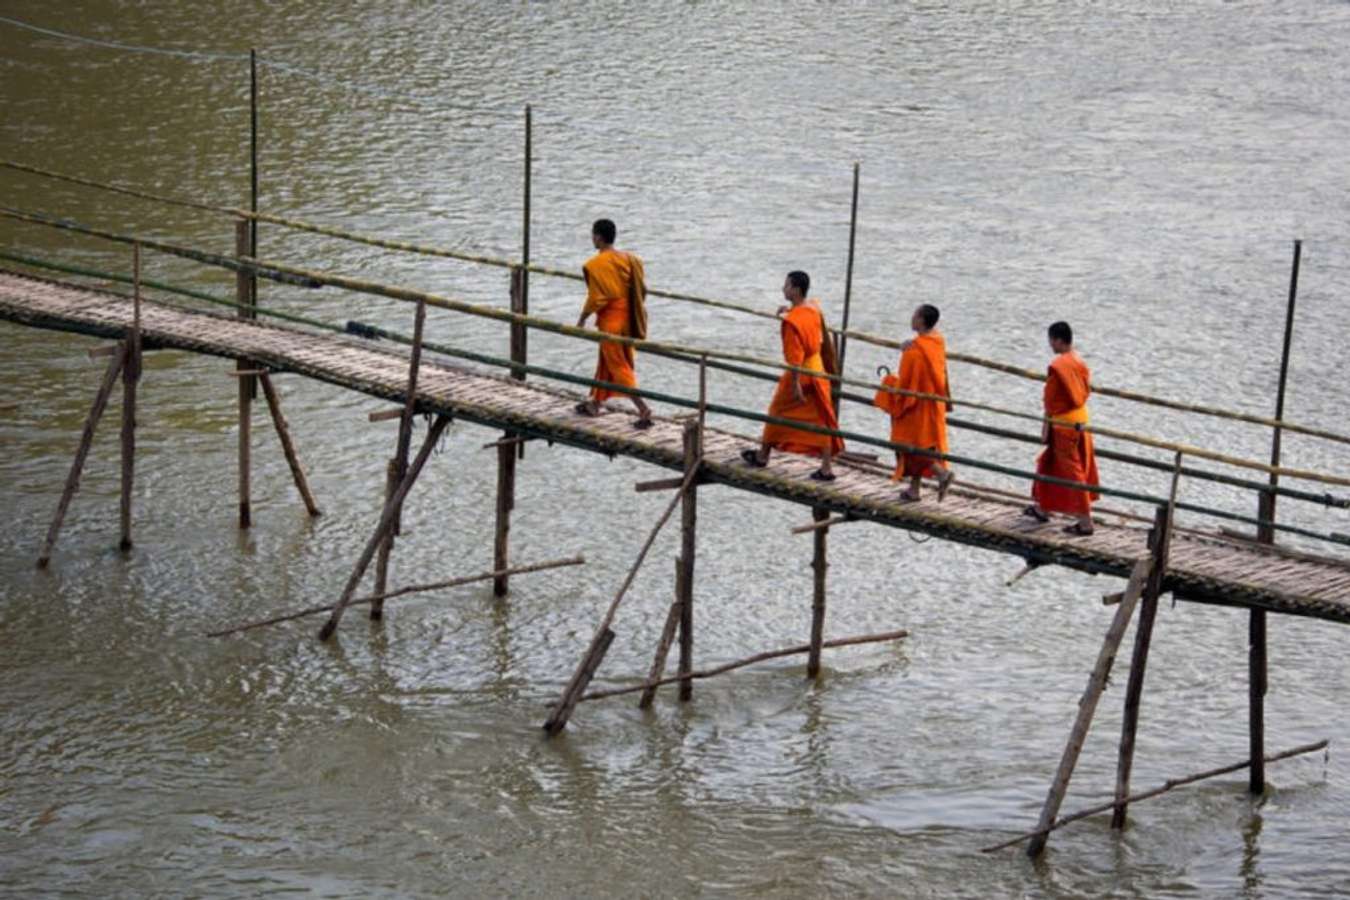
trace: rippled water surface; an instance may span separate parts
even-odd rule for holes
[[[1018,560],[856,523],[831,533],[828,636],[909,628],[906,642],[834,651],[814,684],[796,658],[697,683],[691,705],[663,695],[649,714],[626,699],[584,705],[560,740],[542,741],[538,727],[667,498],[631,489],[657,472],[636,462],[532,444],[521,468],[511,550],[522,562],[585,553],[588,565],[515,580],[504,603],[480,586],[392,602],[383,626],[350,614],[332,645],[315,642],[313,621],[209,641],[204,630],[335,597],[374,524],[396,426],[366,422],[375,400],[283,376],[283,403],[325,515],[307,521],[268,423],[255,421],[254,528],[235,528],[235,388],[224,360],[152,354],[141,389],[134,552],[117,553],[117,399],[100,432],[50,571],[32,568],[98,378],[86,338],[0,325],[0,481],[7,510],[0,541],[0,890],[10,894],[251,895],[304,891],[337,896],[1337,896],[1350,892],[1347,631],[1338,625],[1273,616],[1267,732],[1271,751],[1329,736],[1333,752],[1271,766],[1266,800],[1250,801],[1241,772],[1139,804],[1124,834],[1098,816],[1056,834],[1043,861],[978,851],[1033,824],[1112,611],[1097,600],[1118,583],[1046,568],[1007,588]],[[773,307],[784,270],[806,268],[834,316],[842,304],[853,161],[863,164],[852,325],[897,336],[916,301],[938,303],[952,348],[1040,368],[1046,322],[1071,319],[1099,382],[1266,415],[1272,411],[1292,238],[1305,239],[1287,416],[1344,431],[1350,185],[1350,6],[1343,2],[1187,3],[452,5],[10,3],[3,15],[108,41],[227,56],[171,56],[80,44],[0,23],[0,157],[233,206],[248,201],[248,49],[261,51],[260,207],[270,212],[502,257],[520,253],[523,105],[535,109],[532,259],[575,270],[587,253],[590,220],[611,215],[656,285]],[[714,488],[700,502],[696,654],[706,664],[804,641],[810,623],[810,538],[789,535],[806,510]],[[1155,634],[1133,781],[1140,787],[1246,757],[1246,614],[1224,608],[1163,604]],[[490,566],[495,469],[488,430],[457,424],[414,492],[392,569],[396,585],[450,577]],[[261,255],[505,305],[504,272],[263,227]],[[230,252],[230,220],[3,171],[3,204]],[[645,671],[671,595],[676,529],[660,537],[620,614],[599,682],[627,683]],[[1261,458],[1270,438],[1261,429],[1097,399],[1096,421]],[[774,355],[777,335],[759,319],[663,301],[651,308],[655,333],[686,343]],[[1076,810],[1112,791],[1127,654],[1123,653],[1065,806]],[[407,330],[411,311],[391,301],[265,285],[262,303],[341,324],[349,318]],[[127,272],[126,248],[7,221],[2,250]],[[954,364],[957,394],[1035,411],[1037,385]],[[436,312],[427,326],[435,339],[504,353],[500,326]],[[231,276],[154,254],[146,274],[226,295]],[[535,278],[532,310],[569,321],[580,303],[575,282]],[[591,350],[536,334],[531,361],[589,375]],[[1286,463],[1348,471],[1341,445],[1286,436]],[[953,449],[1025,469],[1027,447],[957,431]],[[1350,515],[1282,501],[1281,522],[1350,533]],[[1205,482],[1182,483],[1183,498],[1250,514],[1251,496]],[[645,384],[687,395],[696,387],[688,369],[644,357]],[[759,408],[770,389],[715,374],[713,399]],[[1104,464],[1108,484],[1159,493],[1164,476]],[[849,373],[866,378],[893,353],[853,343]],[[848,406],[844,424],[881,433],[877,416]]]

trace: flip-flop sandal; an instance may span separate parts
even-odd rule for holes
[[[640,418],[633,423],[633,427],[638,430],[646,430],[652,428],[655,422],[649,416],[648,418]]]
[[[1029,505],[1022,510],[1022,515],[1043,523],[1049,521],[1049,516],[1039,510],[1033,505]]]
[[[750,449],[744,449],[741,453],[741,458],[748,464],[754,467],[765,467],[768,462],[760,460],[757,451]]]
[[[1064,533],[1072,535],[1083,536],[1089,536],[1095,533],[1095,529],[1090,528],[1086,529],[1079,523],[1075,523],[1071,525],[1066,526],[1062,529]]]
[[[813,480],[825,482],[830,482],[836,480],[837,475],[830,473],[826,473],[818,470],[811,473],[810,478]]]
[[[899,494],[899,502],[904,503],[915,503],[920,502],[920,496],[911,492],[910,490],[906,489]]]
[[[949,489],[955,480],[954,475],[950,470],[945,470],[938,480],[937,491],[937,498],[939,502],[943,501]]]

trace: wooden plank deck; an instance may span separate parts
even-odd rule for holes
[[[794,502],[1045,563],[1125,578],[1146,548],[1146,527],[1102,524],[1090,538],[1062,534],[1063,519],[1042,525],[1019,515],[1022,502],[956,489],[939,505],[931,491],[920,504],[901,504],[884,468],[841,464],[836,482],[819,484],[808,477],[816,464],[807,458],[777,453],[766,469],[749,468],[740,459],[741,451],[758,443],[751,437],[711,429],[706,437],[705,464],[710,481]],[[623,454],[676,470],[682,467],[682,426],[678,420],[659,417],[652,430],[636,431],[628,414],[615,412],[595,420],[574,413],[577,394],[431,361],[424,358],[418,384],[419,410],[444,413],[493,428],[512,430],[608,455]],[[250,361],[273,369],[298,373],[373,396],[403,402],[408,358],[386,344],[144,303],[142,308],[143,340],[147,348],[170,348]],[[1173,537],[1165,587],[1181,599],[1284,613],[1350,623],[1350,560],[1303,558],[1260,546],[1178,531]],[[112,338],[122,337],[131,320],[131,303],[118,295],[0,270],[0,318],[27,326]]]

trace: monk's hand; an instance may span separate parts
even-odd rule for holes
[[[908,339],[901,342],[900,347],[902,352],[909,349],[913,344],[913,339]]]
[[[793,379],[792,396],[795,404],[802,405],[806,402],[799,375]]]
[[[576,328],[585,328],[588,317],[588,314],[582,313],[579,317],[576,324]]]
[[[789,311],[791,307],[787,305],[780,305],[776,310],[775,315],[778,317],[782,317]]]

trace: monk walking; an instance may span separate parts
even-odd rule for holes
[[[784,361],[789,365],[833,375],[836,365],[833,340],[827,331],[818,300],[806,298],[810,283],[809,275],[801,271],[788,272],[783,288],[783,295],[789,305],[780,308],[782,349]],[[785,370],[780,377],[767,415],[833,429],[838,427],[831,399],[829,379]],[[832,456],[844,449],[842,438],[767,422],[763,430],[761,448],[743,450],[742,456],[749,465],[760,467],[767,465],[772,449],[821,457],[821,465],[811,476],[815,480],[830,481],[835,480],[831,465]]]
[[[1099,480],[1091,433],[1076,427],[1089,424],[1086,404],[1090,391],[1090,371],[1073,347],[1073,333],[1068,323],[1060,321],[1048,326],[1049,345],[1056,355],[1049,367],[1044,390],[1044,414],[1057,422],[1044,422],[1042,438],[1046,446],[1037,461],[1037,474],[1098,486]],[[1101,496],[1096,492],[1037,481],[1032,486],[1033,504],[1024,509],[1024,514],[1043,522],[1049,519],[1049,511],[1075,515],[1078,521],[1064,529],[1069,534],[1089,535],[1094,532],[1090,504]]]
[[[587,299],[577,323],[577,328],[584,328],[589,317],[595,313],[597,330],[605,333],[645,339],[647,334],[646,321],[644,271],[641,259],[634,254],[615,249],[616,225],[612,220],[602,218],[593,222],[592,242],[597,253],[582,266],[587,289]],[[634,348],[628,344],[604,341],[598,344],[598,357],[594,380],[632,388],[637,388]],[[601,403],[621,392],[593,385],[589,398],[575,407],[576,411],[587,416],[602,415]],[[638,411],[637,428],[648,428],[652,426],[651,410],[640,396],[628,394]]]
[[[941,313],[935,306],[924,304],[915,309],[910,322],[916,337],[904,342],[896,376],[887,376],[883,385],[913,392],[950,397],[947,373],[945,338],[936,329]],[[943,454],[948,452],[946,417],[948,402],[878,391],[875,402],[891,414],[891,441],[921,450],[933,450]],[[925,476],[937,479],[939,502],[943,499],[954,477],[944,458],[897,450],[893,480],[910,479],[910,485],[899,495],[903,502],[916,502],[920,499],[921,479]]]

